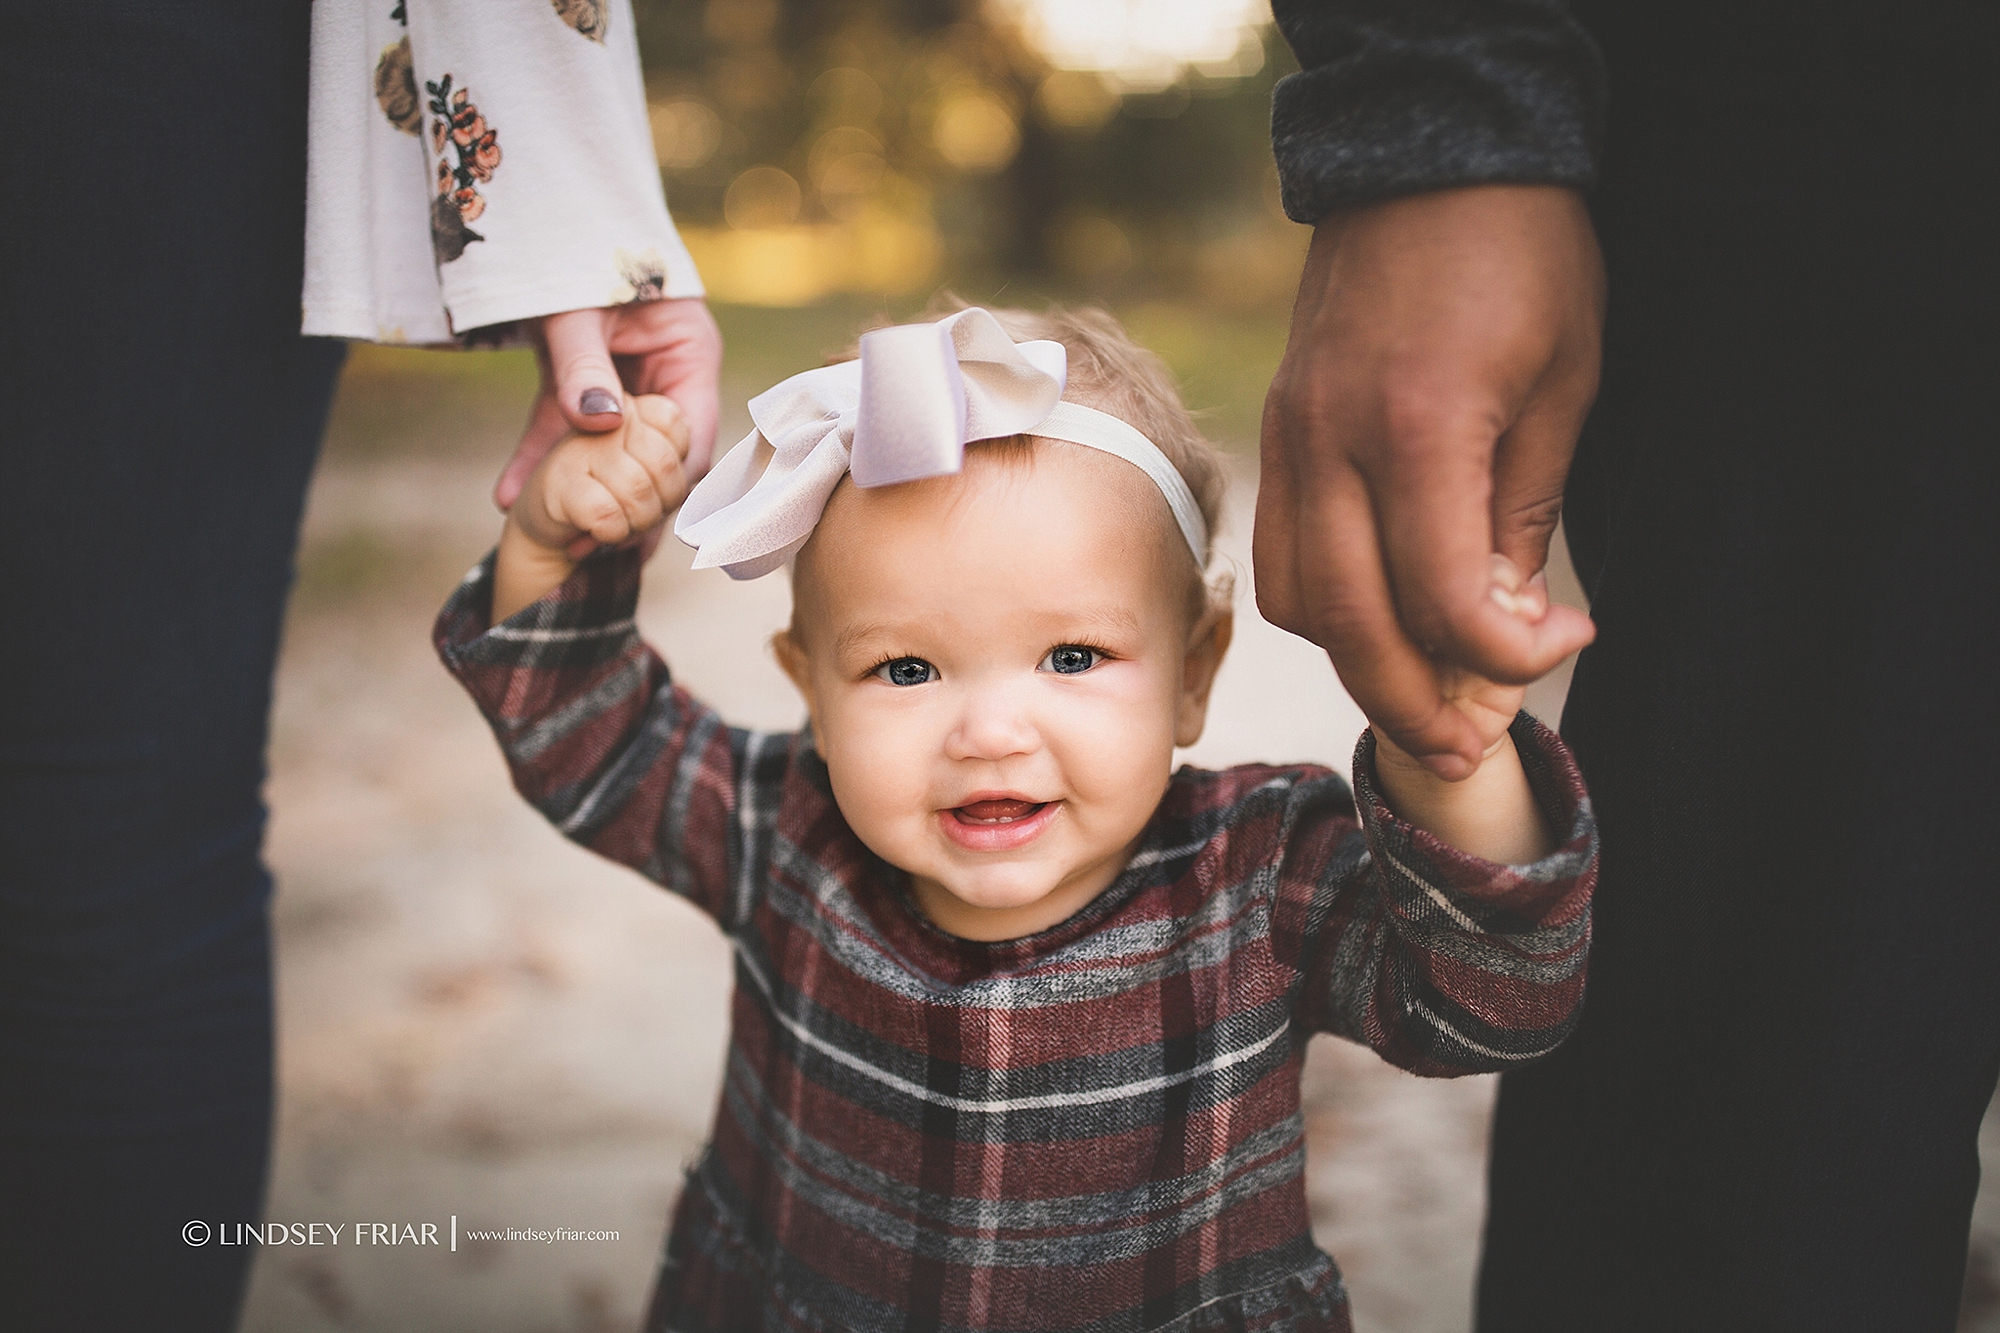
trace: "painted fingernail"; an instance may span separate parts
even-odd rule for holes
[[[587,415],[618,415],[622,412],[618,399],[603,388],[589,388],[582,393],[579,404],[581,413]]]

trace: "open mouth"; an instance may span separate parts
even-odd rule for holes
[[[939,827],[950,841],[970,851],[981,852],[1009,851],[1025,847],[1051,825],[1062,805],[1061,801],[1034,802],[1018,797],[1008,796],[976,799],[938,812]]]
[[[1006,825],[1031,818],[1045,808],[1048,803],[1032,803],[1022,799],[981,799],[953,809],[950,814],[961,824],[977,827]]]

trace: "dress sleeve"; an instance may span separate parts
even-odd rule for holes
[[[1390,1062],[1419,1074],[1437,1077],[1503,1070],[1545,1054],[1572,1031],[1582,1001],[1589,939],[1589,906],[1596,877],[1597,835],[1587,796],[1570,754],[1553,733],[1522,713],[1512,734],[1532,787],[1560,845],[1530,866],[1501,866],[1464,854],[1394,816],[1375,789],[1373,733],[1364,733],[1354,760],[1355,802],[1361,825],[1304,809],[1292,822],[1278,884],[1273,945],[1297,967],[1299,1016],[1309,1031],[1331,1031],[1370,1047]],[[1297,799],[1309,806],[1315,799],[1304,789]]]
[[[700,280],[668,214],[652,146],[630,0],[316,0],[313,8],[304,333],[391,342],[442,343],[473,330],[564,310],[702,294]]]
[[[1309,224],[1343,206],[1449,186],[1504,182],[1587,186],[1593,183],[1604,118],[1605,78],[1599,50],[1560,0],[1273,0],[1274,16],[1303,68],[1279,82],[1273,96],[1272,133],[1286,211],[1293,220]]]
[[[801,737],[728,728],[712,710],[672,683],[666,665],[639,637],[634,618],[642,559],[635,549],[592,555],[560,587],[499,625],[488,627],[494,566],[491,554],[467,576],[441,611],[432,633],[439,656],[485,715],[503,750],[518,791],[571,840],[642,873],[693,902],[731,932],[748,919],[781,795]]]

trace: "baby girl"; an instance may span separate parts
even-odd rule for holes
[[[1342,1279],[1308,1231],[1299,1075],[1308,1036],[1332,1031],[1425,1076],[1512,1068],[1552,1048],[1573,1025],[1583,986],[1596,838],[1581,784],[1561,742],[1518,709],[1522,690],[1464,680],[1458,702],[1491,743],[1473,776],[1447,784],[1385,741],[1364,734],[1348,783],[1310,764],[1173,770],[1173,747],[1196,741],[1231,629],[1227,582],[1209,571],[1225,476],[1161,366],[1101,315],[972,310],[863,336],[858,358],[793,377],[751,402],[756,430],[690,493],[682,467],[688,432],[667,399],[637,398],[617,433],[565,439],[528,482],[492,555],[455,594],[437,621],[438,650],[492,722],[522,793],[571,838],[656,880],[714,918],[736,950],[732,1032],[712,1143],[683,1188],[652,1303],[648,1329],[1347,1330]],[[710,565],[747,578],[788,566],[795,610],[772,644],[810,716],[796,735],[734,730],[680,688],[633,628],[643,536],[685,500],[675,531]],[[1500,569],[1498,599],[1532,619],[1546,598]]]

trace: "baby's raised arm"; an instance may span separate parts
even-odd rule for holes
[[[569,434],[555,446],[529,478],[509,513],[497,548],[492,614],[494,624],[535,602],[567,580],[580,557],[596,545],[614,546],[650,531],[685,498],[690,484],[682,467],[691,441],[688,426],[677,406],[665,396],[649,395],[626,399],[622,424],[614,431],[595,435]]]

